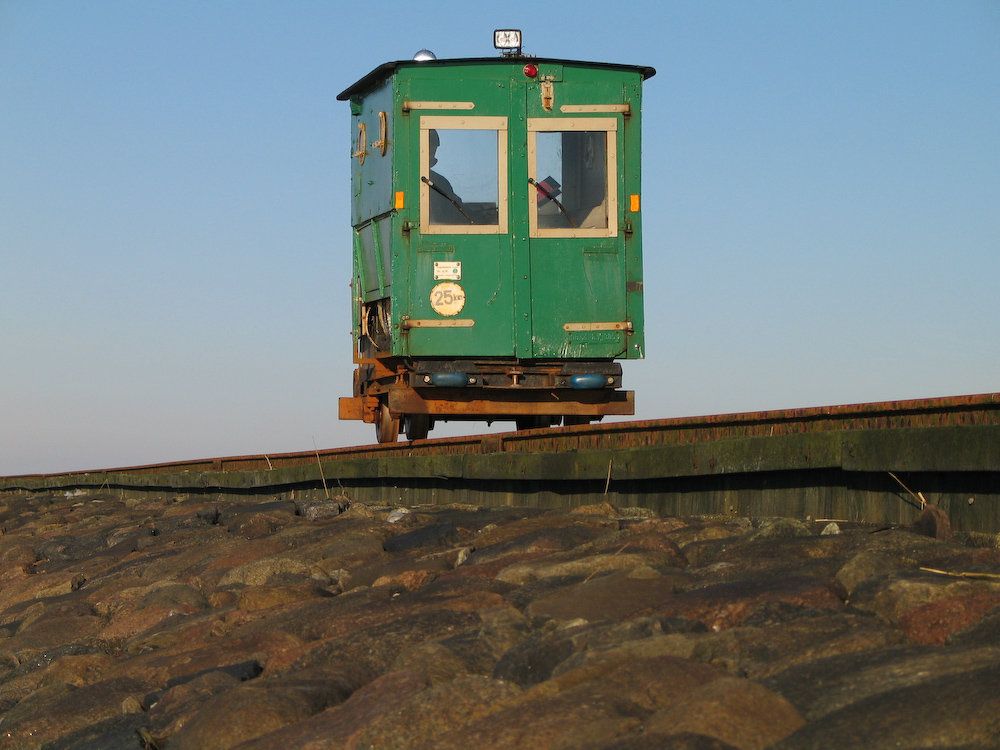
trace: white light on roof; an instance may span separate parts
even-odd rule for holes
[[[502,53],[510,55],[519,53],[522,45],[522,36],[520,30],[512,29],[500,29],[494,31],[494,45],[496,49],[502,50]]]
[[[437,59],[435,54],[429,50],[425,48],[420,50],[414,55],[413,60],[421,62],[435,60]]]

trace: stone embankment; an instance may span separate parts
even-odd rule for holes
[[[348,502],[232,504],[201,497],[127,501],[105,494],[0,497],[0,747],[16,750],[160,750],[419,749],[729,750],[851,748],[994,748],[1000,746],[1000,551],[990,535],[954,535],[933,508],[912,528],[884,528],[836,522],[724,517],[653,517],[636,509],[589,506],[569,511],[463,507],[374,508]]]

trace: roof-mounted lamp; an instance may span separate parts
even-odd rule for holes
[[[494,31],[494,47],[502,52],[500,53],[505,56],[512,56],[520,54],[522,45],[522,36],[520,30],[512,29],[500,29]]]

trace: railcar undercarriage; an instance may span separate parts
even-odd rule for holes
[[[622,369],[619,363],[607,360],[584,361],[578,360],[543,361],[507,359],[387,358],[359,358],[354,383],[354,397],[340,399],[340,419],[361,419],[375,425],[379,442],[395,442],[401,430],[409,440],[424,439],[436,421],[513,421],[521,429],[583,424],[599,421],[606,415],[634,415],[634,392],[621,390]]]

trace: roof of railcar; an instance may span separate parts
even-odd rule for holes
[[[640,72],[644,80],[653,76],[656,72],[653,67],[546,58],[502,56],[486,58],[460,58],[423,61],[405,60],[385,63],[372,71],[339,94],[336,100],[345,101],[356,94],[364,93],[402,67],[472,65],[509,64],[523,60],[527,63],[558,64],[595,68],[629,70]]]

